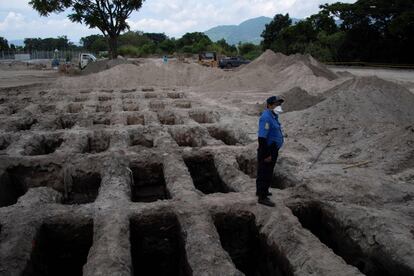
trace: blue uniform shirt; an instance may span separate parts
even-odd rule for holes
[[[282,146],[284,142],[283,134],[282,132],[281,125],[278,119],[278,115],[273,112],[271,111],[273,110],[266,109],[262,114],[259,120],[259,123],[258,136],[266,139],[267,143],[268,146],[272,144],[272,143],[276,143],[277,148],[280,149]]]

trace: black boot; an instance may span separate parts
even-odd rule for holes
[[[258,202],[260,204],[265,205],[271,207],[275,207],[275,203],[274,203],[267,197],[259,197]]]

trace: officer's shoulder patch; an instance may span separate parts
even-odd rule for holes
[[[266,123],[265,125],[265,129],[268,130],[270,127],[269,123]]]

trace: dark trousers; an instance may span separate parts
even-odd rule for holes
[[[271,182],[272,182],[273,172],[278,156],[278,150],[276,146],[272,146],[271,149],[271,154],[272,158],[271,162],[265,162],[264,159],[268,156],[261,156],[260,152],[258,150],[258,157],[257,155],[258,163],[257,169],[256,188],[256,192],[259,197],[266,197],[267,192],[268,193]]]

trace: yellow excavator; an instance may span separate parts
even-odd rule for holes
[[[202,52],[199,54],[199,58],[198,63],[201,65],[209,67],[218,67],[217,53],[215,52]]]

